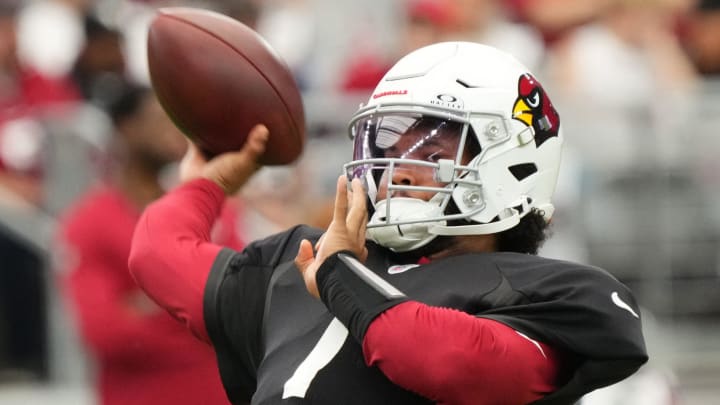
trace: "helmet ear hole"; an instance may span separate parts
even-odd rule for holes
[[[468,128],[466,140],[464,148],[464,155],[468,157],[468,162],[463,162],[463,164],[467,163],[482,152],[482,149],[472,125],[469,125]]]
[[[527,163],[518,164],[508,167],[508,169],[515,178],[519,181],[521,181],[526,178],[530,176],[538,171],[537,165],[531,161]]]
[[[450,199],[445,209],[444,213],[447,215],[453,215],[462,214],[454,199]],[[449,220],[448,223],[449,226],[458,226],[467,225],[473,222],[466,218],[459,218],[461,219]]]

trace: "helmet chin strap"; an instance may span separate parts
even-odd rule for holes
[[[438,236],[428,232],[428,224],[418,223],[414,224],[395,225],[371,228],[368,228],[366,232],[369,239],[396,252],[406,252],[418,249],[426,245]]]
[[[433,223],[419,221],[425,218],[437,217],[441,215],[442,209],[436,204],[414,198],[396,197],[390,202],[391,208],[390,212],[387,211],[388,201],[384,200],[378,203],[368,225],[367,234],[368,238],[383,246],[387,247],[397,252],[405,252],[419,248],[427,244],[438,236],[430,233],[428,229]],[[400,223],[406,221],[418,221],[413,223]],[[441,224],[446,223],[442,220]]]
[[[405,224],[400,224],[381,226],[386,219],[380,219],[378,213],[383,211],[385,202],[383,202],[370,220],[370,226],[367,230],[368,238],[383,246],[397,252],[408,252],[422,247],[428,244],[438,236],[484,235],[502,232],[519,224],[522,217],[531,210],[527,207],[521,211],[514,208],[506,208],[501,214],[502,219],[493,222],[464,225],[448,226],[446,222],[425,222]],[[421,200],[400,198],[401,216],[423,209],[427,209],[434,206]],[[552,204],[545,204],[536,208],[542,211],[547,221],[555,209]]]
[[[513,213],[512,215],[501,220],[485,224],[461,225],[457,226],[437,225],[430,225],[428,229],[428,233],[435,235],[451,236],[466,235],[480,235],[497,233],[506,230],[515,226],[519,223],[521,218],[517,210],[511,209]]]
[[[505,208],[499,215],[501,219],[488,223],[480,223],[468,225],[448,226],[445,224],[431,224],[428,230],[429,233],[436,235],[450,236],[467,235],[478,235],[498,233],[511,228],[519,224],[521,218],[531,211],[528,198],[523,198],[516,206],[522,206],[522,211],[515,208]],[[546,204],[535,208],[543,210],[546,222],[555,210],[552,204]]]

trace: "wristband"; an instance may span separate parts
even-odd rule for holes
[[[361,343],[372,320],[387,309],[409,300],[403,293],[366,267],[350,251],[341,251],[327,258],[316,273],[316,281],[321,299],[332,314],[336,316],[348,329],[350,334]]]

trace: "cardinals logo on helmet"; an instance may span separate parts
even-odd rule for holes
[[[513,107],[513,118],[518,120],[533,128],[535,133],[535,143],[538,148],[550,137],[558,136],[559,125],[560,123],[559,116],[552,103],[540,83],[530,74],[527,73],[519,76],[518,87],[518,96]]]

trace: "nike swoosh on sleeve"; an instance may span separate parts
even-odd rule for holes
[[[632,314],[635,317],[639,319],[639,315],[632,309],[632,307],[622,300],[619,296],[618,292],[614,291],[611,295],[611,299],[614,304],[620,308],[625,310]]]

